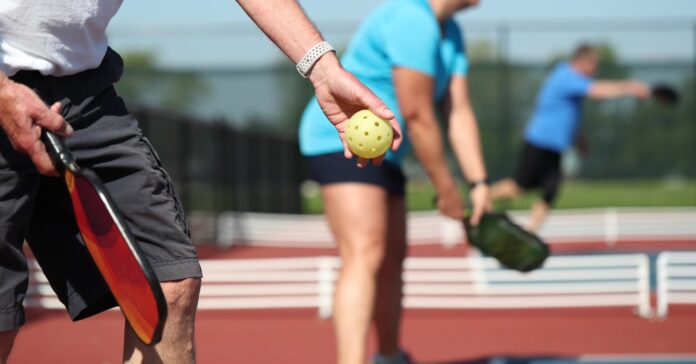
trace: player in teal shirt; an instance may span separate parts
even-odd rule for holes
[[[473,207],[473,218],[476,222],[489,204],[489,190],[480,145],[477,123],[469,101],[467,82],[468,63],[461,31],[452,17],[455,12],[476,4],[479,0],[390,0],[381,5],[366,18],[355,34],[342,59],[343,66],[369,87],[394,111],[404,133],[402,146],[395,152],[389,152],[382,166],[355,167],[354,162],[345,159],[336,129],[328,122],[314,99],[310,102],[303,115],[300,128],[301,153],[307,157],[311,176],[320,183],[327,219],[337,242],[343,262],[340,279],[337,286],[334,318],[339,364],[365,363],[367,334],[372,323],[377,327],[378,347],[375,363],[410,363],[408,357],[399,347],[399,329],[402,293],[402,263],[406,253],[406,210],[404,196],[405,178],[399,164],[411,147],[437,191],[439,209],[443,215],[453,218],[463,218],[464,205],[454,178],[446,163],[442,134],[447,135],[461,167],[472,186],[470,194]],[[444,134],[437,121],[436,110],[439,106],[448,128]]]
[[[441,25],[434,16],[427,0],[391,0],[369,15],[357,31],[341,60],[344,67],[355,75],[379,96],[396,115],[403,129],[405,126],[404,119],[399,110],[393,77],[391,73],[392,67],[401,67],[411,69],[432,77],[435,82],[434,102],[440,102],[446,94],[452,75],[467,76],[468,62],[464,50],[464,43],[460,29],[454,20],[450,18]],[[304,111],[300,128],[300,147],[303,155],[310,156],[336,152],[344,150],[335,127],[330,124],[314,97]],[[409,143],[406,137],[397,152],[388,152],[387,160],[398,164],[409,149]]]
[[[591,79],[598,67],[598,53],[591,45],[580,45],[575,51],[569,62],[563,62],[556,66],[546,79],[538,96],[535,109],[525,131],[523,147],[519,157],[517,172],[514,179],[508,178],[494,184],[492,188],[493,199],[508,199],[517,197],[524,191],[538,189],[542,189],[542,198],[534,204],[528,229],[534,233],[538,230],[555,199],[562,180],[561,165],[561,155],[577,142],[580,148],[584,150],[585,142],[579,135],[583,102],[585,98],[602,99],[609,99],[627,96],[639,98],[649,97],[650,92],[648,86],[641,82],[631,80],[625,81],[595,80]]]

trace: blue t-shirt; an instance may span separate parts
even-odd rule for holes
[[[399,67],[408,68],[431,76],[435,81],[435,93],[432,101],[437,102],[446,94],[451,77],[455,75],[466,76],[468,64],[465,54],[462,34],[454,20],[450,19],[445,23],[443,36],[438,22],[427,0],[390,0],[371,13],[360,26],[353,38],[342,59],[343,66],[380,97],[395,114],[405,134],[406,128],[398,106],[396,92],[393,81],[392,68]],[[337,131],[321,111],[316,99],[312,99],[306,108],[302,117],[299,133],[300,147],[302,154],[308,156],[337,152],[343,150]],[[409,148],[408,141],[404,134],[404,142],[397,152],[388,152],[386,159],[398,163]]]
[[[568,149],[574,142],[582,114],[582,101],[589,91],[592,84],[592,79],[576,71],[567,63],[558,64],[545,81],[537,99],[535,110],[525,132],[525,140],[532,145],[561,153]]]

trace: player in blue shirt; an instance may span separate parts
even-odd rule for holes
[[[489,192],[479,139],[478,126],[468,97],[467,78],[468,63],[460,29],[452,18],[455,12],[476,4],[479,0],[389,0],[379,7],[367,17],[354,36],[342,59],[342,64],[379,96],[396,115],[404,132],[404,140],[400,149],[388,153],[381,166],[369,165],[362,169],[344,157],[342,145],[316,102],[312,100],[305,110],[300,127],[300,144],[302,153],[307,157],[312,177],[320,183],[328,222],[338,244],[343,263],[335,297],[334,320],[337,338],[338,362],[342,364],[365,363],[367,335],[372,322],[376,326],[379,353],[375,358],[375,363],[408,363],[409,359],[399,348],[402,287],[402,263],[406,254],[406,210],[404,198],[405,179],[399,163],[410,146],[435,187],[438,197],[437,206],[443,215],[454,218],[463,218],[464,206],[456,182],[446,163],[441,130],[436,117],[436,109],[441,106],[442,115],[448,125],[448,136],[459,163],[472,187],[470,192],[473,208],[473,220],[477,221],[489,203]]]
[[[599,62],[597,49],[589,45],[584,44],[577,47],[569,62],[564,62],[557,65],[546,79],[538,96],[535,110],[527,126],[524,137],[524,142],[515,177],[502,180],[494,184],[491,191],[493,199],[515,198],[525,191],[539,189],[543,191],[542,199],[534,203],[528,229],[533,232],[538,231],[556,196],[562,178],[561,171],[561,155],[575,144],[584,154],[586,146],[584,139],[578,133],[582,116],[582,102],[587,97],[594,99],[610,99],[622,97],[646,98],[651,94],[647,85],[641,82],[632,80],[592,80]]]

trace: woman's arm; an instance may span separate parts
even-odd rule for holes
[[[407,131],[417,158],[436,189],[438,200],[438,208],[444,215],[454,218],[462,218],[464,213],[463,204],[455,181],[447,165],[440,126],[438,124],[434,110],[433,101],[434,83],[432,77],[420,72],[405,68],[394,68],[392,72],[400,110],[407,126]]]
[[[448,95],[445,100],[443,114],[448,123],[448,135],[453,150],[467,181],[476,184],[470,192],[470,196],[473,206],[472,223],[476,224],[482,214],[490,207],[490,198],[489,187],[487,183],[487,173],[481,147],[479,131],[476,118],[469,98],[467,78],[462,76],[454,76],[451,80]]]

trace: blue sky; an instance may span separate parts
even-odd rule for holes
[[[566,51],[578,40],[604,41],[614,44],[623,58],[635,60],[668,60],[676,58],[687,59],[694,54],[694,30],[696,26],[696,0],[482,0],[481,5],[456,17],[466,30],[467,42],[496,41],[495,29],[501,24],[510,24],[511,31],[508,42],[511,56],[521,60],[544,60],[553,54]],[[109,28],[111,43],[118,51],[137,50],[148,50],[156,53],[161,64],[168,67],[225,67],[279,62],[281,55],[254,27],[234,0],[144,0],[125,0],[121,9]],[[332,42],[339,46],[345,45],[360,20],[382,1],[368,0],[333,1],[329,0],[300,1],[310,16]]]

